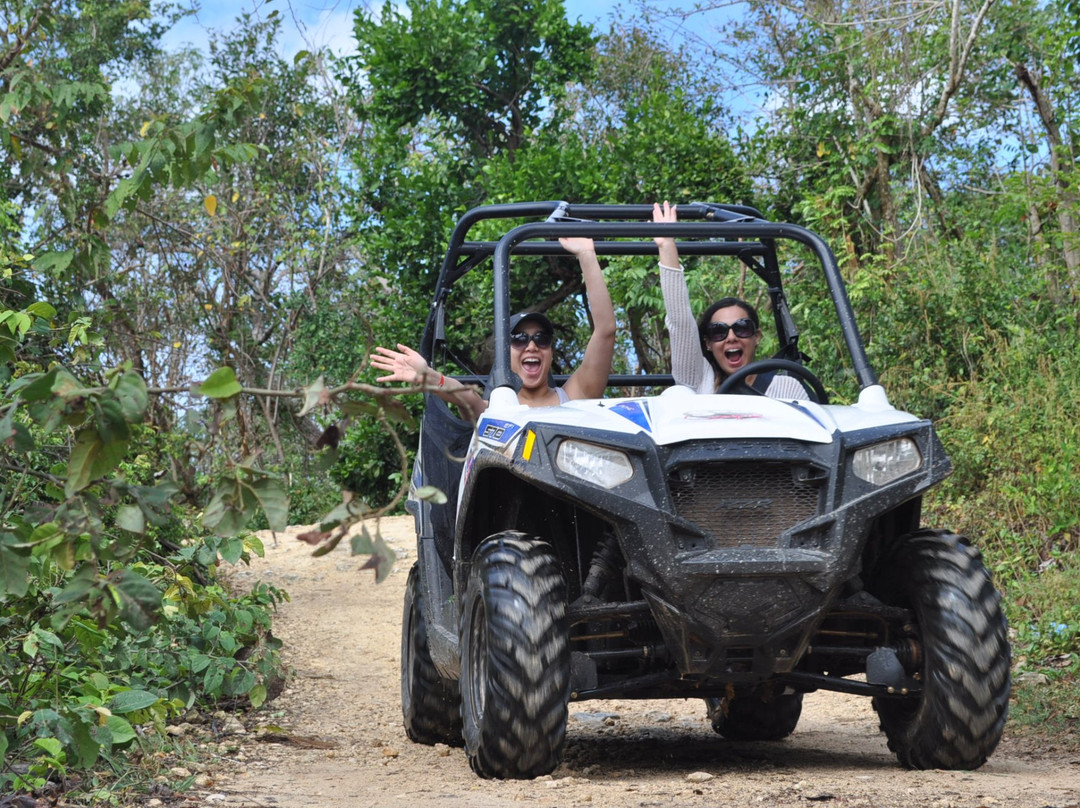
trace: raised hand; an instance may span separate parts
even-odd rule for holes
[[[654,237],[654,241],[658,246],[659,260],[661,264],[674,268],[679,268],[679,262],[677,250],[673,237]],[[672,223],[677,222],[676,207],[665,200],[662,206],[658,203],[653,204],[653,221],[659,223]]]
[[[560,245],[569,252],[579,258],[584,254],[595,253],[595,246],[592,238],[584,237],[564,237],[559,239]]]
[[[406,345],[398,344],[396,350],[391,349],[380,346],[375,346],[375,353],[370,355],[371,365],[379,370],[385,371],[389,374],[378,378],[377,382],[390,382],[397,381],[409,384],[415,384],[421,381],[426,374],[432,373],[422,355]]]

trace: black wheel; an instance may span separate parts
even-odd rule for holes
[[[551,772],[559,762],[565,738],[569,695],[569,648],[564,577],[549,545],[515,532],[504,532],[487,539],[474,553],[463,607],[460,640],[462,659],[461,687],[463,730],[466,750],[472,769],[483,778],[530,779]]]
[[[431,745],[442,743],[455,746],[462,746],[460,703],[458,683],[440,676],[429,654],[427,628],[423,610],[419,565],[414,564],[408,576],[403,613],[401,655],[401,696],[404,725],[408,737],[414,742]]]
[[[803,387],[808,387],[814,396],[814,400],[821,404],[828,404],[828,395],[823,385],[816,375],[805,366],[797,362],[780,358],[771,358],[753,362],[727,376],[717,389],[717,394],[725,394],[733,391],[750,376],[755,375],[768,371],[783,370],[805,383]]]
[[[756,694],[730,699],[711,698],[706,700],[709,718],[715,732],[730,740],[751,741],[774,741],[788,737],[795,729],[801,715],[804,694],[796,693],[762,698]]]
[[[1010,692],[1010,650],[1000,598],[978,552],[965,538],[945,531],[921,530],[901,538],[885,560],[887,580],[875,582],[875,594],[887,602],[908,608],[915,612],[921,647],[921,664],[918,673],[923,693],[917,698],[874,698],[873,703],[889,745],[903,766],[916,769],[975,769],[982,765],[997,746],[1003,733]]]

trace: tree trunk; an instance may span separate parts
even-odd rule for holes
[[[1049,147],[1051,172],[1058,190],[1057,218],[1062,237],[1063,256],[1067,270],[1070,289],[1075,289],[1080,279],[1080,230],[1077,219],[1080,200],[1071,181],[1076,179],[1076,166],[1071,152],[1064,142],[1050,101],[1036,77],[1031,74],[1023,63],[1016,63],[1015,70],[1018,80],[1032,98],[1044,128]]]

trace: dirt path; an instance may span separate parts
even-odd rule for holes
[[[199,793],[203,804],[235,808],[318,806],[322,808],[500,806],[521,803],[536,806],[590,805],[617,808],[652,806],[806,806],[813,803],[874,808],[1032,808],[1080,806],[1080,755],[1028,748],[1007,736],[989,763],[976,772],[904,771],[889,752],[866,699],[827,693],[808,694],[798,730],[780,743],[731,743],[711,732],[701,700],[572,702],[565,760],[551,776],[528,782],[484,781],[472,774],[462,750],[413,744],[405,737],[400,710],[398,665],[403,587],[415,553],[410,516],[383,520],[381,531],[400,558],[390,579],[376,587],[371,571],[358,571],[364,559],[349,557],[344,542],[333,554],[317,559],[291,535],[279,535],[276,548],[267,535],[267,556],[239,574],[240,582],[261,579],[288,590],[292,601],[282,606],[275,631],[284,641],[284,654],[294,673],[283,695],[254,717],[258,724],[282,727],[289,742],[259,740],[254,726]]]

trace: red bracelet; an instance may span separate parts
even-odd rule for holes
[[[444,384],[445,380],[445,376],[441,374],[440,377],[440,381],[438,385],[439,388],[442,388]]]

